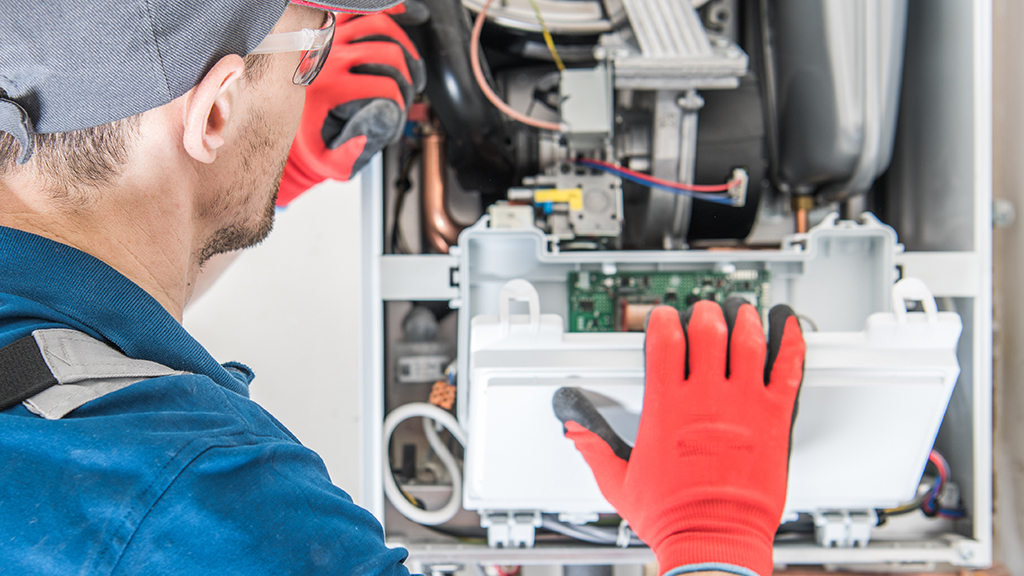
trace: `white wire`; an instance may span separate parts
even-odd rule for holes
[[[398,407],[385,418],[383,427],[384,473],[384,486],[385,494],[397,510],[412,521],[426,525],[439,525],[452,519],[461,508],[462,492],[462,480],[457,461],[440,439],[432,423],[436,422],[447,428],[459,443],[466,447],[465,433],[450,413],[434,405],[426,403],[410,403]],[[398,424],[412,417],[424,417],[424,429],[428,443],[448,470],[452,481],[452,494],[447,503],[440,509],[431,511],[423,510],[413,505],[404,495],[395,481],[390,464],[389,446],[391,437]]]
[[[584,525],[571,525],[557,521],[548,516],[543,516],[541,525],[546,529],[580,540],[592,543],[621,546],[623,542],[619,537],[619,530],[613,531],[594,526]],[[645,544],[629,530],[624,530],[628,535],[627,545],[643,546]]]
[[[546,517],[542,519],[542,527],[551,531],[565,535],[580,540],[593,543],[604,544],[615,544],[614,538],[603,534],[595,534],[588,531],[579,530],[577,526],[570,525],[555,521]]]

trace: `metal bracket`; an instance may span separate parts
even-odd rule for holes
[[[450,252],[449,254],[441,255],[432,254],[424,255],[385,255],[379,257],[380,267],[380,296],[383,301],[404,300],[451,300],[459,297],[458,272],[460,265],[459,256]]]
[[[849,511],[845,510],[810,512],[814,522],[815,537],[819,545],[830,548],[851,548],[856,547],[865,548],[869,542],[872,530],[878,523],[878,517],[874,510]]]
[[[661,90],[656,93],[654,128],[653,132],[651,174],[656,177],[686,183],[692,183],[695,169],[697,134],[699,112],[703,105],[703,100],[694,89],[681,94],[677,91]],[[651,189],[644,222],[645,243],[651,246],[658,245],[665,249],[685,249],[685,238],[688,230],[691,202],[690,197],[656,189]]]
[[[486,511],[481,513],[481,527],[486,528],[488,532],[488,543],[491,548],[533,548],[536,530],[542,523],[541,513],[537,511],[531,512],[515,511]]]

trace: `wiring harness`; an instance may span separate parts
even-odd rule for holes
[[[966,517],[966,510],[958,505],[954,508],[945,508],[940,505],[940,498],[943,492],[950,482],[950,469],[946,459],[938,452],[932,449],[928,461],[936,468],[937,474],[932,483],[915,499],[899,507],[880,511],[887,516],[895,516],[909,513],[919,509],[927,516],[954,519]]]
[[[662,179],[607,162],[589,158],[579,158],[575,162],[580,165],[606,172],[651,188],[661,189],[672,193],[689,196],[704,201],[737,207],[745,205],[748,180],[747,172],[740,168],[734,169],[732,179],[723,184],[711,185],[687,184]]]

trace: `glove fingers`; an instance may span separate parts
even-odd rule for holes
[[[687,339],[689,347],[689,373],[688,380],[707,380],[724,377],[726,371],[728,343],[728,328],[720,305],[710,301],[701,301],[694,304],[692,314],[689,319],[687,331]]]
[[[618,508],[628,466],[628,462],[618,457],[605,440],[593,432],[574,421],[565,422],[566,437],[573,441],[577,449],[581,454],[591,469],[602,493],[605,497],[614,507]]]
[[[657,420],[657,413],[664,409],[673,409],[660,400],[670,392],[667,388],[682,383],[685,377],[687,352],[687,338],[681,325],[678,312],[670,306],[658,306],[649,315],[646,328],[645,349],[645,385],[643,413],[645,417],[641,419],[641,430],[646,419]]]
[[[393,69],[389,74],[398,76],[407,83],[412,84],[412,78],[407,65],[407,61],[402,47],[388,38],[372,36],[347,45],[343,48],[346,52],[345,59],[350,70],[362,65],[373,64]]]
[[[352,74],[379,76],[389,78],[395,82],[403,96],[401,101],[407,109],[415,95],[414,81],[401,47],[391,42],[377,42],[367,41],[346,46],[345,64]]]
[[[358,128],[373,128],[375,133],[384,132],[386,127],[390,127],[387,137],[389,141],[400,135],[404,127],[405,117],[398,102],[386,96],[366,96],[328,109],[320,122],[319,139],[301,132],[293,145],[293,150],[298,146],[309,152],[319,154],[339,146],[358,132],[353,132],[357,126],[352,126],[346,134],[342,134],[348,126],[350,121],[360,114],[364,117]],[[389,84],[387,79],[368,79],[370,94],[383,92],[388,93],[387,86],[378,86],[381,90],[374,90],[373,84]],[[375,122],[371,123],[365,115],[376,115]],[[389,102],[390,106],[382,103]],[[316,140],[308,143],[307,140]]]
[[[372,149],[371,156],[382,149],[402,133],[405,117],[398,104],[392,100],[377,98],[378,99],[360,100],[347,103],[330,110],[323,124],[322,135],[327,149],[334,150],[355,136],[365,136],[367,140],[367,148]]]
[[[805,352],[806,347],[798,320],[792,309],[785,305],[777,305],[769,312],[769,334],[767,346],[767,360],[764,373],[764,380],[770,389],[795,397],[802,381]]]
[[[556,391],[552,399],[552,403],[555,414],[563,424],[574,422],[594,433],[606,443],[617,457],[623,460],[629,460],[632,448],[622,440],[611,427],[589,399],[577,388],[563,387]]]
[[[729,297],[722,306],[729,332],[728,369],[728,376],[731,380],[757,382],[762,382],[766,353],[766,343],[759,315],[754,307],[741,297]]]
[[[405,117],[394,102],[387,100],[374,100],[347,123],[339,139],[339,147],[359,138],[363,139],[361,149],[350,148],[348,157],[356,156],[351,168],[350,174],[354,174],[360,171],[370,160],[376,154],[382,150],[390,143],[400,137]]]
[[[409,109],[415,96],[415,92],[412,86],[399,71],[389,66],[378,64],[363,64],[365,65],[354,66],[351,70],[354,75],[379,77],[393,80],[401,95],[401,99],[396,101],[401,105],[403,110]],[[355,81],[360,81],[360,78],[356,78]]]
[[[377,62],[387,63],[397,68],[399,60],[405,63],[408,82],[412,85],[414,92],[421,92],[426,86],[426,71],[425,64],[414,44],[405,32],[392,18],[381,14],[361,18],[354,24],[335,30],[335,45],[342,43],[353,45],[370,42],[376,43],[385,42],[398,48],[400,52],[390,52],[385,57],[377,56]],[[421,19],[424,23],[429,17],[429,11],[425,4],[405,2],[405,14],[410,21]]]
[[[345,99],[331,98],[331,94],[328,89],[311,91],[307,90],[307,99],[303,114],[303,121],[309,121],[316,124],[319,129],[319,124],[329,111],[337,108],[340,100],[345,103],[357,101],[363,102],[375,99],[388,99],[394,101],[400,108],[403,104],[405,98],[398,86],[391,78],[387,77],[366,75],[355,78],[348,76],[343,80],[358,85],[352,88]]]
[[[394,138],[401,135],[405,117],[397,102],[389,99],[377,98],[349,102],[328,111],[318,135],[299,133],[293,143],[278,199],[278,206],[284,206],[293,198],[312,185],[326,178],[344,181],[360,170],[374,155],[381,150]]]
[[[373,14],[359,17],[348,21],[344,24],[336,27],[334,38],[335,47],[339,43],[357,43],[370,36],[382,36],[404,48],[410,54],[415,55],[416,59],[421,59],[416,47],[397,23],[385,14]]]
[[[395,22],[401,26],[417,26],[426,23],[430,18],[430,11],[426,4],[419,0],[405,0],[404,2],[389,9],[384,11],[386,14],[390,15]]]
[[[353,42],[353,45],[368,42],[391,42],[398,46],[402,51],[409,79],[416,93],[420,92],[426,87],[426,71],[425,62],[420,58],[418,54],[412,54],[400,44],[394,42],[392,38],[384,36],[371,36]]]

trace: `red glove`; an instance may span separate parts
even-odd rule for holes
[[[657,556],[660,574],[685,566],[687,571],[714,570],[771,575],[773,538],[780,523],[786,496],[790,432],[803,371],[805,346],[796,316],[788,306],[777,306],[770,312],[770,331],[767,348],[757,309],[738,298],[729,298],[723,306],[707,301],[698,302],[684,317],[685,331],[675,308],[657,307],[648,320],[646,342],[646,379],[643,409],[635,445],[632,449],[620,439],[578,389],[562,388],[554,398],[555,412],[564,423],[567,437],[572,439],[592,469],[602,493]]]
[[[330,55],[319,75],[307,89],[303,114],[283,175],[277,201],[277,206],[285,206],[312,186],[326,179],[347,180],[367,163],[373,155],[401,136],[413,97],[425,87],[426,77],[424,64],[411,40],[389,15],[381,13],[370,15],[339,14]]]

